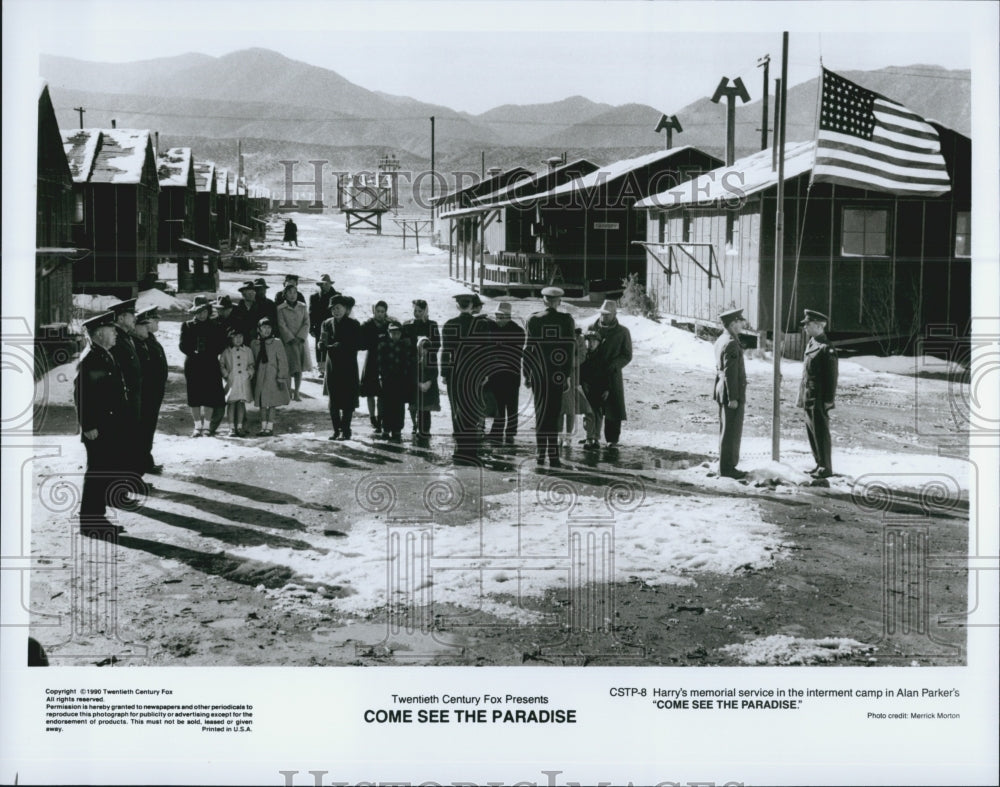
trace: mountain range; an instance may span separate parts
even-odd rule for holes
[[[612,106],[577,95],[553,103],[500,106],[477,115],[364,88],[330,70],[291,59],[274,51],[256,48],[216,57],[195,53],[127,63],[96,63],[53,55],[41,56],[40,73],[47,81],[61,127],[70,128],[80,125],[75,107],[85,107],[85,127],[140,127],[159,131],[161,147],[192,146],[196,158],[214,160],[221,166],[235,166],[237,138],[243,140],[246,174],[276,188],[285,172],[279,160],[327,159],[335,170],[372,169],[381,154],[396,153],[404,170],[418,171],[430,166],[430,117],[434,117],[436,167],[441,171],[480,171],[481,165],[538,169],[546,158],[566,152],[570,158],[584,156],[600,164],[664,147],[664,136],[653,131],[663,111],[677,115],[684,132],[674,134],[674,145],[693,145],[716,155],[724,156],[726,107],[706,97],[682,108],[656,108],[638,103]],[[841,75],[965,134],[970,134],[970,71],[949,71],[938,66],[914,65],[863,72],[844,71]],[[813,137],[817,104],[818,78],[788,90],[787,140],[794,141]],[[760,148],[761,101],[749,85],[752,101],[736,109],[736,153],[743,156]],[[774,95],[770,96],[768,125],[773,126]]]

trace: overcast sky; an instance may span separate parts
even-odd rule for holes
[[[247,47],[264,47],[336,72],[362,87],[411,97],[475,113],[506,103],[541,103],[578,95],[615,105],[639,101],[670,112],[712,92],[721,77],[742,77],[753,98],[760,96],[761,72],[755,66],[760,55],[772,55],[771,78],[780,74],[781,30],[790,29],[790,84],[817,76],[820,56],[829,68],[846,70],[927,64],[969,69],[983,32],[956,3],[863,4],[839,3],[507,2],[423,3],[244,0],[176,0],[172,2],[85,0],[4,0],[5,40],[13,29],[33,43],[37,51],[99,61],[125,61],[197,52],[217,56]]]

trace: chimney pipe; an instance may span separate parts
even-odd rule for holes
[[[112,129],[116,129],[116,119],[112,119],[111,122],[111,127]]]
[[[487,175],[491,178],[499,175],[503,171],[501,167],[492,167],[487,171]]]
[[[159,133],[157,130],[154,134],[154,156],[158,157],[159,143]]]

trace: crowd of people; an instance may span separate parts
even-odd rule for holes
[[[193,419],[192,437],[216,436],[228,416],[228,437],[249,437],[248,404],[256,406],[260,420],[256,436],[273,436],[278,409],[301,400],[301,376],[318,365],[329,407],[332,441],[352,440],[352,421],[364,396],[373,439],[402,443],[408,410],[413,443],[426,445],[431,434],[433,413],[441,411],[442,385],[449,400],[455,465],[476,465],[513,444],[518,433],[521,384],[532,392],[537,464],[559,468],[561,451],[576,438],[582,417],[584,451],[600,449],[602,432],[608,449],[616,448],[627,416],[622,371],[632,360],[631,334],[617,319],[617,303],[606,299],[592,324],[578,328],[572,316],[560,309],[563,290],[550,286],[541,290],[543,308],[530,316],[523,327],[513,317],[511,303],[502,300],[490,316],[477,293],[463,292],[454,296],[457,314],[438,326],[423,299],[412,300],[412,318],[402,322],[390,316],[387,302],[378,300],[363,323],[354,318],[355,299],[336,290],[329,275],[322,276],[307,305],[295,275],[287,275],[279,296],[271,301],[263,278],[242,283],[241,298],[197,296],[180,331],[187,402]],[[142,476],[163,471],[152,455],[153,439],[167,381],[166,356],[155,335],[159,324],[156,308],[137,312],[134,298],[84,323],[92,342],[79,364],[74,394],[88,461],[81,510],[81,528],[85,532],[111,527],[106,517],[107,485],[124,472],[131,474],[141,492]],[[716,378],[714,397],[720,408],[720,475],[742,479],[738,466],[747,386],[740,334],[746,325],[740,308],[721,313],[723,332],[715,346]],[[836,387],[836,354],[825,337],[826,316],[807,309],[802,325],[808,336],[799,406],[806,410],[808,435],[817,464],[811,473],[820,479],[832,475],[828,416]]]

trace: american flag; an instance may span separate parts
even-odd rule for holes
[[[898,194],[937,196],[950,191],[950,182],[937,131],[924,119],[897,103],[851,82],[823,68],[821,110],[812,180]]]

